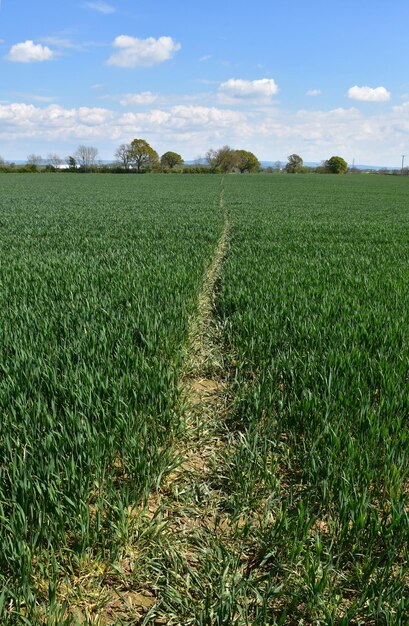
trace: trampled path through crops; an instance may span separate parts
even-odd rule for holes
[[[149,516],[166,519],[165,548],[159,551],[156,569],[166,571],[175,577],[175,587],[182,587],[191,580],[201,579],[207,553],[203,549],[211,539],[212,534],[227,535],[228,521],[221,516],[218,505],[220,498],[218,489],[214,486],[214,477],[222,466],[221,451],[226,444],[222,418],[227,410],[227,393],[224,372],[224,358],[220,324],[216,316],[216,297],[224,260],[228,251],[231,226],[229,212],[224,203],[224,179],[221,180],[220,208],[224,216],[223,229],[212,260],[204,276],[202,288],[198,300],[197,314],[191,320],[185,365],[180,383],[184,408],[185,435],[178,445],[176,453],[181,461],[177,468],[165,480],[156,494],[152,494],[148,501]],[[174,614],[167,598],[173,591],[171,582],[167,581],[166,587],[159,591],[157,605],[153,607],[147,617],[147,623],[176,623],[178,610]],[[168,560],[171,554],[174,561],[170,568]]]
[[[112,624],[122,620],[126,623],[176,624],[180,618],[180,607],[169,604],[169,595],[181,593],[181,597],[188,598],[183,587],[195,579],[192,589],[201,594],[202,569],[206,567],[206,545],[213,542],[214,534],[228,538],[228,522],[219,513],[220,492],[213,482],[222,465],[221,452],[226,443],[222,417],[226,411],[227,395],[224,377],[224,360],[220,325],[216,317],[216,297],[224,260],[228,250],[231,225],[229,213],[224,202],[224,179],[221,179],[219,207],[224,217],[222,231],[210,263],[205,273],[198,298],[196,314],[191,317],[185,351],[185,362],[179,382],[181,400],[179,408],[182,416],[182,434],[175,443],[173,468],[149,496],[145,506],[137,510],[129,508],[130,526],[135,532],[138,544],[132,547],[132,540],[117,568],[121,575],[99,571],[84,576],[88,588],[77,594],[82,599],[79,603],[73,598],[72,612],[82,621],[89,612],[83,608],[87,603],[92,610],[90,614],[91,623]],[[133,575],[138,568],[145,572],[139,578],[136,591]],[[146,538],[148,555],[144,556],[144,542],[141,536]],[[101,608],[96,611],[92,606],[97,598]],[[78,588],[81,582],[77,580],[72,584]],[[94,580],[89,586],[89,578]]]

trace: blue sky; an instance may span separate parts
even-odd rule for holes
[[[160,155],[167,150],[179,151],[186,160],[203,156],[208,149],[224,145],[251,150],[262,160],[284,160],[295,151],[307,161],[320,161],[338,153],[350,162],[399,167],[402,154],[409,153],[409,76],[406,40],[409,21],[409,1],[347,0],[339,4],[321,0],[266,1],[228,0],[221,2],[114,0],[52,0],[0,0],[0,155],[7,160],[24,160],[29,153],[69,155],[81,144],[98,147],[100,159],[112,159],[117,146],[137,137],[147,139]]]

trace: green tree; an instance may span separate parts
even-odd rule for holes
[[[260,169],[260,163],[256,156],[252,152],[244,150],[235,151],[237,159],[237,166],[241,173],[248,172],[258,172]]]
[[[159,158],[157,153],[145,139],[135,139],[130,143],[129,154],[129,163],[136,167],[138,173],[144,170],[152,169],[158,162]]]
[[[338,156],[333,156],[324,163],[328,171],[332,173],[338,174],[346,172],[348,168],[348,164],[342,157]]]
[[[175,152],[169,151],[162,155],[160,162],[163,169],[171,169],[176,166],[184,163],[183,159],[180,154]]]
[[[73,171],[75,171],[77,168],[77,162],[75,157],[71,155],[67,157],[66,161],[69,169]]]
[[[302,171],[303,163],[303,159],[297,154],[293,154],[289,156],[288,157],[288,161],[285,167],[287,173],[295,173],[300,172]]]
[[[233,171],[234,169],[238,168],[238,161],[237,152],[227,145],[226,145],[216,150],[212,149],[206,153],[206,160],[208,164],[212,171],[217,172],[221,172],[225,173]]]

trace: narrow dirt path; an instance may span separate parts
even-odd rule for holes
[[[197,314],[191,323],[187,348],[186,364],[180,381],[183,403],[187,407],[184,413],[184,435],[175,452],[182,462],[163,482],[158,493],[153,495],[148,502],[149,515],[165,521],[166,526],[158,546],[158,554],[153,568],[157,573],[157,603],[143,623],[166,624],[177,623],[175,615],[168,611],[168,602],[162,595],[162,587],[165,582],[167,591],[179,588],[183,596],[183,587],[191,581],[200,594],[201,570],[204,566],[202,549],[212,533],[226,530],[227,524],[221,517],[218,505],[220,494],[214,480],[215,471],[219,464],[220,452],[225,444],[223,429],[223,415],[227,409],[227,396],[224,378],[224,362],[221,329],[215,314],[217,291],[224,260],[228,250],[231,226],[229,213],[224,202],[224,179],[221,180],[220,207],[224,216],[223,229],[211,263],[205,275],[198,302]],[[170,575],[166,582],[164,576]]]
[[[176,449],[177,456],[182,459],[181,465],[161,485],[161,504],[162,509],[166,506],[170,512],[175,485],[194,485],[199,488],[209,469],[209,461],[219,444],[218,427],[220,414],[224,409],[224,387],[223,372],[224,368],[220,326],[215,315],[215,309],[218,285],[224,259],[228,250],[230,229],[230,218],[224,204],[224,179],[221,180],[220,207],[224,216],[223,229],[209,267],[204,277],[198,300],[197,314],[191,321],[187,343],[185,364],[180,380],[182,403],[186,408],[184,412],[184,435]],[[151,502],[149,508],[153,513],[155,504]],[[204,512],[197,510],[198,517]]]

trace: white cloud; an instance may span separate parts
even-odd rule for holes
[[[396,105],[393,107],[392,108],[393,112],[394,112],[400,115],[407,115],[409,112],[409,101],[405,101],[407,102],[404,102],[400,105]]]
[[[49,48],[40,44],[36,44],[31,40],[27,40],[27,41],[13,45],[6,57],[7,60],[14,62],[26,63],[47,61],[54,57],[54,52]]]
[[[90,142],[98,147],[103,158],[111,158],[119,144],[128,142],[138,136],[146,138],[159,153],[170,149],[178,151],[187,159],[203,154],[209,149],[227,144],[235,148],[250,149],[262,160],[285,160],[287,155],[296,152],[307,162],[324,160],[335,154],[339,154],[349,161],[385,166],[400,165],[400,155],[404,153],[409,140],[409,101],[385,111],[365,114],[356,107],[337,108],[330,110],[301,110],[295,111],[273,108],[237,110],[236,107],[209,106],[179,100],[176,104],[158,95],[159,106],[145,110],[116,110],[112,108],[88,107],[68,108],[55,104],[47,106],[31,103],[0,103],[0,140],[3,144],[4,158],[21,159],[30,151],[66,154],[78,144]],[[142,94],[125,94],[124,96],[138,96]]]
[[[82,127],[83,133],[86,127],[100,127],[104,124],[113,119],[115,115],[112,111],[102,108],[98,108],[80,107],[76,109],[67,109],[59,105],[55,104],[42,108],[23,103],[13,103],[8,105],[0,106],[0,119],[4,125],[11,127],[16,127],[17,135],[24,136],[26,132],[30,136],[36,136],[41,137],[41,135],[50,136],[55,132],[61,133],[66,129],[70,132],[77,134],[78,129]]]
[[[230,126],[236,123],[243,122],[246,118],[245,114],[233,110],[225,109],[221,109],[217,107],[212,107],[189,105],[179,105],[172,107],[170,112],[174,120],[172,123],[178,126],[191,126],[201,126],[205,127],[210,126],[216,126],[222,128]]]
[[[211,59],[212,58],[211,55],[205,55],[201,57],[200,57],[199,61],[201,62],[205,62]]]
[[[154,130],[159,126],[174,129],[214,128],[222,129],[230,126],[234,127],[237,123],[245,121],[247,115],[233,110],[191,105],[177,105],[167,109],[155,109],[144,112],[133,112],[121,113],[105,108],[97,108],[81,107],[72,109],[68,109],[56,104],[43,108],[24,103],[0,104],[0,119],[3,126],[0,136],[14,128],[17,136],[22,137],[28,132],[29,136],[52,137],[57,133],[67,133],[67,138],[72,131],[77,136],[91,130],[92,134],[102,137],[115,135],[118,128],[127,127],[132,135],[136,128],[147,130]]]
[[[373,88],[366,86],[358,87],[360,86],[355,85],[348,90],[348,98],[360,101],[373,102],[378,102],[389,101],[391,94],[386,88],[382,86]]]
[[[307,96],[317,96],[321,94],[321,90],[319,89],[310,89],[312,90],[307,90],[306,93]]]
[[[243,98],[258,99],[266,99],[270,98],[278,92],[278,87],[274,79],[268,78],[265,78],[256,80],[230,79],[220,84],[219,91],[222,95],[226,95],[229,97],[239,99]]]
[[[175,136],[179,131],[196,132],[208,131],[213,132],[216,130],[220,131],[229,127],[233,128],[244,122],[246,118],[245,114],[236,111],[214,107],[199,106],[191,105],[176,105],[167,110],[161,109],[154,109],[148,112],[134,113],[125,113],[118,119],[118,123],[133,128],[139,128],[152,133],[167,131],[172,132]]]
[[[119,101],[122,106],[139,105],[148,105],[152,104],[158,100],[158,96],[150,91],[146,91],[148,92],[132,93],[124,94],[120,97]]]
[[[141,39],[125,35],[116,36],[112,46],[118,50],[109,57],[107,64],[127,68],[140,67],[149,67],[163,62],[170,59],[181,47],[180,43],[175,42],[171,37],[165,36],[156,39],[152,37],[145,39]]]
[[[84,8],[88,8],[89,9],[94,10],[103,14],[111,14],[115,12],[115,8],[107,3],[102,1],[96,1],[94,2],[87,2],[84,4]]]
[[[171,148],[177,149],[186,155],[191,153],[195,156],[210,147],[224,144],[226,135],[236,134],[241,138],[233,143],[243,146],[244,137],[249,137],[252,128],[247,124],[246,114],[231,110],[214,107],[187,105],[179,105],[164,109],[159,108],[142,112],[117,112],[109,109],[80,107],[75,109],[67,109],[58,105],[51,105],[44,108],[28,104],[0,104],[0,140],[5,145],[9,141],[12,154],[7,154],[7,158],[20,158],[15,151],[20,149],[24,155],[33,143],[38,151],[38,141],[45,147],[40,150],[66,153],[73,149],[76,143],[91,141],[99,147],[102,155],[101,144],[107,146],[105,154],[107,159],[113,154],[118,144],[129,141],[136,136],[146,137],[156,149],[163,152]]]

